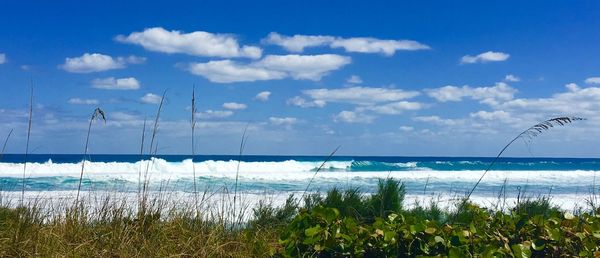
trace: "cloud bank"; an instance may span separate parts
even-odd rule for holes
[[[327,46],[331,48],[343,48],[346,52],[365,53],[376,53],[388,56],[394,55],[396,51],[405,51],[426,50],[431,48],[427,45],[411,40],[385,40],[369,37],[357,37],[347,38],[317,35],[318,36],[304,35],[285,36],[275,32],[272,32],[262,41],[267,44],[278,45],[291,52],[303,52],[305,48],[312,47]]]
[[[140,32],[133,32],[128,35],[119,35],[114,38],[119,42],[139,45],[148,50],[158,52],[173,54],[178,53],[196,56],[215,57],[230,58],[239,57],[254,58],[252,59],[260,58],[262,54],[262,50],[258,47],[245,45],[241,46],[238,42],[237,38],[229,34],[218,34],[202,31],[197,31],[186,33],[176,30],[167,30],[161,27],[148,28]]]

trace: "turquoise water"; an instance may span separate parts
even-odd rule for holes
[[[372,192],[380,179],[388,177],[396,178],[404,182],[409,193],[463,194],[471,188],[491,162],[493,158],[471,157],[363,157],[340,156],[334,157],[315,175],[317,169],[327,157],[306,156],[195,156],[192,164],[192,157],[183,155],[169,155],[152,158],[138,155],[91,155],[86,158],[84,185],[85,189],[129,192],[136,191],[139,178],[146,178],[151,186],[186,192],[192,191],[194,168],[200,190],[226,188],[234,184],[239,164],[239,190],[243,192],[293,192],[304,191],[311,178],[315,177],[309,191],[326,190],[332,187],[349,188],[358,188],[365,192]],[[588,194],[595,182],[596,171],[600,169],[600,159],[548,158],[500,158],[478,188],[476,194],[487,196],[496,195],[505,183],[508,192],[526,191],[531,194]],[[81,170],[82,155],[38,155],[27,156],[26,191],[67,191],[76,190]],[[0,160],[0,188],[4,191],[21,191],[24,155],[9,155]]]

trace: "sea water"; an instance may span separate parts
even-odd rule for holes
[[[204,192],[233,191],[237,177],[237,189],[239,193],[255,198],[267,195],[281,198],[293,193],[302,194],[308,187],[308,192],[324,192],[334,187],[341,189],[358,189],[365,194],[375,192],[379,181],[388,177],[400,180],[405,186],[409,200],[417,200],[422,197],[442,199],[460,198],[469,192],[492,162],[494,158],[480,157],[389,157],[337,156],[330,158],[319,156],[269,156],[265,155],[219,156],[160,155],[152,157],[136,155],[90,155],[85,158],[84,178],[81,190],[131,194],[137,192],[140,180],[147,182],[151,191],[171,191],[191,194],[194,190],[194,169],[196,177],[197,191]],[[474,200],[490,203],[499,198],[509,199],[545,196],[551,197],[555,203],[568,209],[585,205],[585,199],[599,191],[595,190],[597,172],[600,168],[600,159],[582,158],[499,158],[472,194]],[[77,190],[84,157],[80,155],[49,155],[43,154],[27,155],[6,154],[0,161],[0,190],[6,196],[15,196],[23,190],[23,174],[25,173],[25,191],[28,196],[47,197],[65,196]],[[27,158],[27,167],[24,171],[24,163]]]

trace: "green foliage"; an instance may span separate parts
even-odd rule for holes
[[[518,257],[595,256],[600,255],[600,216],[586,214],[578,215],[543,212],[539,214],[531,213],[538,210],[516,210],[509,214],[498,212],[494,213],[467,202],[464,207],[472,217],[469,223],[440,223],[434,220],[424,219],[419,212],[409,212],[402,214],[392,213],[384,217],[377,217],[373,223],[358,223],[353,217],[342,217],[336,208],[318,207],[310,211],[303,211],[293,220],[282,235],[280,242],[283,246],[283,255],[288,257],[307,256],[332,257],[347,256],[390,257],[438,256],[461,257],[483,256]]]
[[[469,257],[477,256],[490,257],[494,256],[507,257],[586,256],[600,256],[600,216],[595,213],[583,213],[578,216],[562,212],[556,207],[552,206],[549,199],[544,197],[522,200],[507,213],[482,208],[465,199],[458,201],[453,211],[444,211],[433,201],[427,207],[416,203],[412,209],[404,210],[402,206],[405,192],[404,185],[394,179],[380,180],[376,193],[371,196],[363,196],[356,190],[347,190],[343,192],[334,188],[324,196],[314,195],[305,198],[305,203],[309,204],[294,218],[282,232],[279,242],[282,246],[281,255],[291,257],[315,256],[320,257],[405,257],[428,256]]]
[[[362,220],[366,217],[372,217],[372,208],[369,206],[368,201],[360,192],[358,189],[348,189],[342,192],[335,187],[329,191],[328,191],[323,201],[319,203],[319,205],[331,208],[334,208],[338,210],[342,216],[346,217],[347,216],[352,217],[358,220]]]
[[[368,238],[368,231],[362,227],[350,216],[340,220],[340,214],[337,209],[318,206],[310,211],[304,210],[295,218],[283,232],[280,242],[284,249],[284,255],[292,257],[305,256],[317,254],[324,256],[357,256],[364,253],[363,246],[365,245],[364,240]]]
[[[384,180],[380,179],[378,183],[378,191],[373,195],[371,197],[369,201],[374,212],[378,217],[384,217],[391,213],[397,213],[401,211],[404,198],[406,192],[404,184],[399,181],[395,180],[391,178],[388,178]]]
[[[302,198],[307,206],[298,208],[298,200],[291,195],[281,207],[268,202],[261,202],[253,209],[248,222],[234,228],[218,217],[198,217],[195,209],[186,211],[185,207],[168,208],[158,205],[147,205],[145,210],[133,212],[123,203],[107,202],[98,209],[91,209],[82,203],[65,209],[59,216],[53,215],[35,205],[15,208],[0,207],[0,257],[22,257],[26,256],[59,257],[157,257],[176,256],[199,257],[444,257],[600,257],[600,212],[573,214],[563,212],[552,206],[548,198],[524,199],[507,211],[496,211],[480,207],[465,200],[459,201],[452,210],[441,210],[435,201],[424,207],[418,203],[409,209],[401,207],[404,200],[404,187],[400,182],[389,179],[380,181],[379,188],[372,196],[362,194],[356,189],[340,190],[334,188],[324,195],[312,194]]]
[[[359,190],[355,188],[342,191],[335,187],[330,190],[323,197],[319,194],[313,194],[307,195],[304,199],[304,208],[309,211],[320,206],[331,208],[335,208],[344,217],[352,217],[358,221],[373,222],[376,217],[381,217],[391,213],[398,213],[402,211],[402,207],[406,191],[402,182],[389,178],[388,179],[379,181],[377,191],[373,195],[367,196],[363,195]]]
[[[456,203],[456,207],[453,211],[449,213],[448,218],[448,222],[454,224],[459,224],[466,225],[471,224],[474,220],[476,214],[473,213],[478,212],[482,209],[478,207],[478,206],[471,202],[466,199],[461,199]]]
[[[286,200],[285,204],[280,207],[275,207],[272,203],[261,200],[258,204],[257,207],[253,208],[253,213],[254,217],[250,221],[249,223],[252,228],[262,227],[260,228],[271,228],[278,227],[284,225],[288,223],[293,219],[297,212],[296,200],[292,194]]]
[[[430,206],[424,206],[419,203],[415,203],[414,208],[411,209],[405,212],[405,213],[416,217],[422,220],[424,220],[443,221],[446,217],[444,211],[440,208],[436,202],[432,201],[431,201],[429,205]]]
[[[512,211],[521,214],[527,214],[530,216],[541,215],[545,218],[552,216],[557,216],[561,214],[560,208],[552,205],[550,202],[550,197],[542,196],[535,199],[529,198],[518,202]]]
[[[323,199],[320,193],[314,193],[308,195],[303,198],[304,204],[303,208],[304,207],[306,209],[311,210],[314,208],[323,204]]]

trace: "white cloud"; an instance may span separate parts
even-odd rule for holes
[[[262,54],[262,50],[254,46],[240,46],[237,39],[233,36],[229,34],[218,34],[201,31],[197,31],[186,33],[176,30],[168,31],[161,27],[155,27],[153,28],[148,28],[141,32],[133,32],[127,36],[123,35],[118,35],[115,39],[120,42],[140,45],[146,49],[152,51],[167,53],[181,53],[196,56],[217,57],[230,58],[237,57],[260,58]]]
[[[595,117],[600,117],[599,109],[600,111],[600,87],[594,87],[580,88],[575,83],[565,84],[566,92],[558,93],[549,98],[533,98],[529,99],[525,98],[511,100],[506,102],[493,105],[495,109],[508,111],[512,113],[516,113],[520,114],[527,113],[536,113],[542,115],[575,115]]]
[[[321,55],[270,55],[261,60],[247,64],[243,64],[228,60],[210,61],[206,63],[192,63],[188,66],[188,70],[193,74],[202,76],[213,82],[222,83],[243,82],[247,82],[263,80],[271,80],[288,78],[308,80],[319,80],[330,72],[338,69],[350,63],[351,59],[348,57],[330,54],[325,54]]]
[[[359,110],[363,109],[373,111],[380,114],[391,115],[395,115],[400,114],[405,111],[416,110],[424,109],[424,105],[418,102],[400,101],[398,102],[393,102],[382,105],[370,106],[359,108]]]
[[[574,92],[579,90],[580,89],[578,85],[574,83],[569,83],[564,86],[570,91]]]
[[[401,131],[408,132],[414,131],[414,127],[408,126],[400,126],[399,128]]]
[[[347,80],[346,82],[352,84],[361,84],[363,82],[361,78],[359,76],[355,75],[351,75]]]
[[[337,39],[331,43],[331,48],[344,48],[348,52],[371,53],[379,53],[388,56],[394,55],[396,51],[401,50],[408,50],[412,51],[417,50],[423,50],[430,49],[430,47],[426,45],[420,43],[416,41],[408,40],[382,40],[374,38],[364,37],[360,38]]]
[[[416,121],[430,123],[440,125],[451,126],[455,125],[459,123],[457,120],[449,119],[445,119],[441,118],[438,116],[417,116],[419,117],[415,117],[412,119]]]
[[[475,119],[476,122],[467,123],[466,126],[471,125],[477,125],[478,122],[483,121],[492,124],[496,124],[499,122],[511,125],[512,127],[516,127],[520,128],[522,125],[533,122],[531,120],[535,121],[535,119],[529,118],[529,114],[514,114],[509,111],[502,110],[486,111],[482,110],[468,114],[470,118]]]
[[[396,51],[401,50],[409,51],[430,49],[430,47],[416,41],[408,40],[385,40],[369,37],[361,37],[345,38],[330,36],[323,36],[319,35],[315,36],[307,35],[301,35],[287,36],[272,32],[263,41],[264,43],[276,45],[280,46],[291,52],[302,52],[307,47],[328,46],[332,48],[343,48],[347,52],[370,53],[379,53],[388,56],[394,55]]]
[[[284,79],[287,75],[283,72],[270,70],[263,68],[239,64],[230,60],[221,60],[219,61],[210,61],[206,63],[193,63],[189,65],[188,70],[193,74],[201,76],[213,82],[220,83],[247,82],[266,80]]]
[[[115,79],[114,77],[107,77],[109,78],[95,79],[92,82],[92,88],[100,89],[113,90],[136,90],[140,88],[140,83],[137,79],[133,77],[123,78],[119,78]]]
[[[351,111],[342,111],[333,117],[335,122],[352,123],[372,123],[375,118],[375,117],[361,112]]]
[[[239,137],[246,126],[249,134],[265,140],[261,142],[267,145],[272,144],[279,146],[284,142],[299,134],[282,129],[283,127],[272,126],[267,117],[267,121],[260,121],[249,123],[245,121],[227,121],[228,118],[220,119],[203,119],[197,121],[197,135],[205,142],[211,142],[211,146],[222,147],[218,152],[226,153],[231,150],[234,145],[239,144]],[[67,152],[76,151],[79,147],[80,135],[74,131],[86,131],[90,121],[82,118],[72,112],[57,110],[51,107],[45,108],[34,105],[34,122],[39,132],[34,136],[43,138],[49,141],[46,145],[51,149],[58,147]],[[105,140],[98,141],[94,148],[99,152],[116,152],[129,153],[135,151],[134,146],[144,122],[144,114],[128,110],[117,110],[107,111],[107,122],[96,129],[94,133]],[[174,118],[167,115],[161,118],[160,127],[160,141],[169,145],[160,153],[167,154],[175,154],[185,151],[185,139],[189,139],[189,117]],[[27,130],[28,109],[22,108],[13,110],[0,108],[0,134],[5,136],[13,127],[15,131]],[[14,146],[22,146],[17,142],[23,142],[23,138],[15,137],[16,143],[8,146],[9,150],[14,149]],[[310,132],[321,133],[321,129],[311,126],[306,128]],[[93,111],[93,106],[81,106],[85,113]],[[286,148],[282,146],[281,151],[286,152]],[[65,105],[68,98],[64,98]],[[188,128],[187,132],[181,128]]]
[[[132,114],[120,111],[115,111],[117,112],[111,112],[110,115],[111,120],[120,121],[131,121],[140,120],[140,117],[137,115]]]
[[[6,55],[4,53],[0,53],[0,64],[2,64],[6,63]]]
[[[377,103],[397,101],[412,98],[418,96],[420,93],[416,91],[406,91],[399,89],[386,88],[368,87],[348,87],[350,88],[329,89],[325,88],[306,90],[302,91],[304,95],[307,95],[315,101],[322,101],[323,105],[327,102],[332,102],[349,103],[363,105],[370,105]]]
[[[246,104],[231,102],[227,102],[229,103],[225,103],[221,106],[223,106],[223,108],[230,110],[243,110],[247,108],[247,106]]]
[[[66,71],[74,73],[86,73],[97,72],[116,69],[120,69],[125,68],[127,63],[134,64],[138,64],[144,62],[146,58],[132,56],[128,57],[120,57],[114,58],[110,56],[102,54],[96,53],[86,53],[79,57],[67,57],[64,64],[59,66]]]
[[[589,77],[591,78],[587,78],[585,81],[586,84],[600,84],[600,77]]]
[[[301,35],[287,36],[279,34],[275,32],[272,32],[262,41],[267,44],[277,45],[282,47],[289,51],[294,52],[303,52],[305,47],[313,47],[326,45],[333,41],[335,38],[331,36],[317,36]]]
[[[270,117],[269,120],[272,124],[280,126],[291,126],[297,123],[298,123],[298,119],[293,117]]]
[[[324,54],[320,55],[269,55],[255,64],[257,66],[272,70],[286,72],[291,77],[295,79],[319,80],[331,71],[336,70],[350,63],[352,58],[333,54]]]
[[[451,86],[446,86],[434,89],[427,89],[426,91],[429,96],[441,102],[460,101],[466,97],[470,98],[474,100],[478,100],[483,103],[496,103],[499,101],[505,101],[513,99],[514,95],[517,91],[517,90],[502,82],[498,82],[494,86],[486,87],[478,87],[474,88],[466,85],[461,87]]]
[[[256,100],[264,102],[269,100],[269,98],[271,94],[271,92],[267,91],[263,91],[259,93],[258,93],[255,97]]]
[[[580,123],[572,129],[565,130],[567,140],[576,139],[582,139],[582,135],[591,135],[598,132],[600,117],[600,85],[590,85],[580,86],[573,83],[567,84],[563,90],[549,96],[532,98],[517,98],[516,91],[505,84],[500,83],[489,87],[452,87],[458,90],[458,97],[440,97],[441,100],[450,101],[469,99],[480,101],[490,109],[476,110],[468,110],[463,117],[447,117],[443,115],[445,110],[438,110],[438,113],[424,115],[420,114],[412,119],[416,125],[422,124],[431,133],[439,136],[450,137],[477,137],[485,135],[488,139],[492,134],[512,135],[518,133],[535,123],[552,117],[563,116],[575,116],[587,118],[587,121]],[[384,102],[367,105],[356,105],[354,109],[350,109],[337,113],[333,117],[334,121],[341,123],[372,123],[380,115],[387,113],[399,113],[394,108],[389,112],[384,111],[379,114],[380,106],[386,106],[394,102]],[[398,133],[407,132],[419,132],[421,128],[406,125],[406,128],[400,128]]]
[[[233,111],[225,110],[205,110],[207,111],[195,113],[197,117],[202,119],[219,118],[223,118],[228,117],[234,114]]]
[[[440,88],[432,89],[426,89],[427,95],[437,100],[442,102],[455,101],[461,101],[463,97],[468,96],[471,91],[471,87],[467,86],[459,87],[449,85]]]
[[[503,110],[498,110],[494,111],[481,111],[475,112],[470,114],[470,117],[484,120],[493,121],[507,121],[511,120],[512,115],[510,113]]]
[[[142,64],[146,62],[146,58],[145,57],[141,57],[130,55],[132,56],[124,57],[126,58],[121,57],[117,58],[127,63],[132,64]]]
[[[99,104],[99,101],[96,99],[86,99],[76,98],[72,98],[67,101],[69,104],[80,105],[95,105]]]
[[[151,93],[147,93],[147,94],[140,98],[140,100],[142,103],[149,104],[159,104],[161,101],[162,97],[156,94]]]
[[[300,96],[296,96],[287,100],[287,104],[304,108],[315,107],[324,107],[326,104],[326,102],[321,100],[316,100],[308,101]]]
[[[518,77],[514,75],[510,74],[509,74],[505,76],[504,81],[511,82],[519,82],[521,79]]]
[[[461,63],[464,64],[480,63],[495,62],[503,61],[507,60],[510,56],[511,55],[501,52],[499,52],[487,51],[476,56],[466,55],[461,58]]]
[[[329,102],[334,102],[352,104],[357,105],[354,111],[344,110],[333,116],[334,122],[353,123],[372,123],[376,117],[376,114],[389,115],[395,115],[400,114],[405,111],[423,109],[424,105],[418,102],[403,101],[403,99],[408,99],[419,95],[421,93],[414,91],[404,91],[399,89],[383,88],[359,87],[349,87],[351,88],[328,89],[324,88],[320,89],[304,90],[302,93],[310,98],[309,100],[299,96],[287,100],[288,105],[293,105],[305,108],[312,107],[324,107]]]
[[[549,97],[539,98],[521,98],[493,101],[485,103],[490,106],[491,110],[483,110],[475,112],[471,112],[468,116],[462,119],[443,119],[438,116],[420,117],[414,118],[415,121],[427,122],[443,126],[451,126],[452,130],[457,130],[461,132],[497,132],[506,128],[513,133],[526,128],[537,121],[542,121],[549,118],[559,116],[575,116],[587,118],[590,124],[576,129],[591,132],[597,132],[597,128],[592,126],[600,120],[600,87],[591,87],[583,88],[573,83],[565,84],[565,91],[553,94]]]

